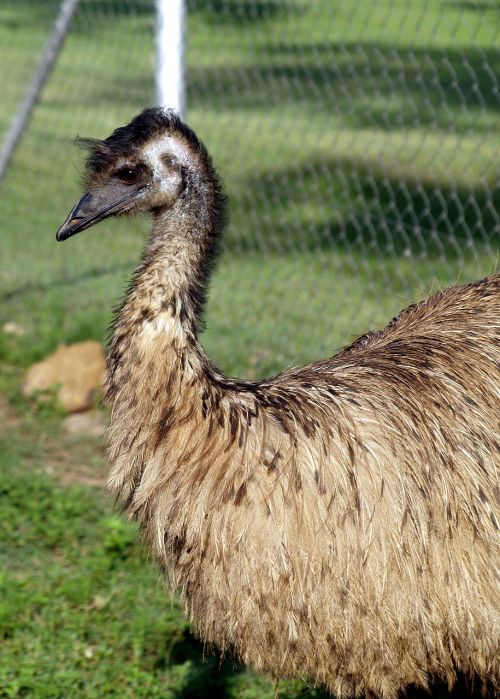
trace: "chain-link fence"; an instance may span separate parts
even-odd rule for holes
[[[499,158],[499,8],[496,0],[377,0],[193,0],[187,3],[187,119],[210,149],[226,184],[230,202],[230,219],[224,254],[211,289],[204,346],[226,371],[256,376],[314,357],[329,355],[356,334],[384,322],[408,302],[436,287],[486,274],[495,268],[500,239],[498,166]],[[0,239],[1,253],[0,314],[3,322],[14,321],[27,333],[19,346],[25,361],[45,353],[63,339],[102,338],[111,312],[139,255],[146,223],[110,222],[59,247],[53,234],[76,199],[81,154],[70,144],[76,134],[104,137],[154,100],[155,0],[81,0],[66,40],[0,189]],[[0,10],[0,63],[2,67],[1,140],[25,92],[61,4],[56,0],[3,0]]]

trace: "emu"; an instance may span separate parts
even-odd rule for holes
[[[265,381],[246,381],[227,378],[206,358],[198,338],[207,285],[223,228],[225,198],[210,157],[196,135],[171,111],[151,107],[103,140],[87,140],[86,192],[56,234],[60,242],[112,215],[151,214],[154,223],[143,256],[116,320],[109,350],[106,398],[111,405],[109,490],[119,494],[179,595],[199,637],[274,677],[297,676],[310,678],[341,698],[368,694],[389,699],[412,684],[425,688],[437,677],[453,685],[458,672],[479,679],[483,686],[499,686],[499,597],[494,575],[498,557],[498,489],[500,392],[500,275],[443,290],[404,311],[383,330],[368,333],[331,358],[286,371]]]

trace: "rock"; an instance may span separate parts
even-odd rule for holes
[[[71,415],[64,419],[63,426],[68,433],[74,435],[80,435],[100,437],[103,435],[107,427],[107,423],[102,414],[94,411],[94,412],[79,413]]]
[[[26,333],[25,329],[17,323],[13,321],[8,321],[3,324],[2,328],[4,333],[8,335],[20,336],[24,336]]]
[[[109,599],[104,597],[100,595],[95,595],[92,599],[90,604],[90,608],[92,609],[99,610],[103,609],[108,603]]]
[[[89,409],[95,400],[96,394],[101,392],[105,376],[106,369],[104,352],[102,346],[96,341],[86,341],[67,346],[61,346],[51,355],[30,367],[26,375],[22,388],[23,395],[30,396],[37,392],[44,391],[52,387],[58,387],[57,396],[60,403],[69,412],[77,412]]]

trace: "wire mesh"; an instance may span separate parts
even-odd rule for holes
[[[405,305],[436,287],[486,274],[495,268],[500,240],[499,201],[499,10],[495,0],[427,0],[417,3],[393,0],[191,0],[187,5],[187,119],[209,148],[226,184],[230,203],[230,219],[223,258],[212,283],[204,345],[225,371],[258,377],[286,366],[329,354],[367,328],[381,325]],[[154,100],[154,0],[81,0],[63,49],[45,87],[0,192],[1,257],[0,312],[3,321],[15,321],[26,329],[23,361],[42,355],[59,342],[89,337],[102,338],[114,305],[137,259],[146,230],[145,222],[110,222],[58,247],[53,234],[78,195],[78,173],[82,156],[70,143],[75,134],[104,137]],[[27,86],[60,5],[55,0],[4,0],[0,12],[0,62],[3,67],[0,139],[4,135]]]

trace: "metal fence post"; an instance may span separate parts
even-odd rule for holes
[[[156,0],[157,12],[156,34],[157,48],[157,58],[156,81],[157,100],[159,105],[175,109],[181,117],[185,118],[186,105],[185,90],[185,63],[184,59],[185,19],[186,15],[185,0]]]
[[[17,112],[8,130],[0,151],[0,184],[4,177],[9,163],[11,159],[45,83],[58,56],[80,0],[62,0],[58,15],[54,24],[53,31],[46,44],[31,83],[28,88]]]

